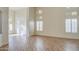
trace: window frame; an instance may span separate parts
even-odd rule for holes
[[[37,20],[36,23],[36,31],[38,32],[39,31],[43,31],[43,21],[41,20]],[[39,25],[38,26],[38,24],[39,24]]]
[[[66,18],[65,21],[65,32],[68,33],[78,33],[78,19],[77,18]],[[69,19],[70,19],[71,25],[71,27],[70,32],[67,32],[66,29],[66,20]],[[72,24],[72,20],[73,20],[76,19],[77,23],[76,26],[77,24],[76,29],[77,30],[73,32],[72,29],[73,31]]]

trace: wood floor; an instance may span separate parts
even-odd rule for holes
[[[17,36],[13,36],[9,38],[9,46],[7,47],[9,51],[79,51],[79,40],[77,39],[67,39],[52,37],[38,36],[31,36],[31,37],[26,39],[26,37],[22,36],[24,37]]]
[[[8,49],[8,44],[5,45],[4,44],[1,48],[0,46],[0,51],[7,51]]]

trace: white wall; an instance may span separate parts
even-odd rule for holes
[[[46,8],[42,7],[42,8],[37,8],[36,10],[38,10],[41,9],[43,12],[42,16],[43,16],[43,22],[44,22],[44,25],[43,25],[43,31],[41,32],[40,31],[36,32],[37,35],[56,36],[57,37],[75,38],[75,39],[79,39],[79,25],[78,25],[78,33],[75,34],[72,34],[72,33],[67,33],[65,32],[65,11],[66,11],[64,7],[62,8],[63,7],[55,8],[54,6],[53,8],[50,7],[50,8],[49,7],[45,7]],[[36,14],[36,20],[38,20],[39,15]],[[78,21],[78,24],[79,24],[79,21]],[[79,20],[79,19],[78,19]]]
[[[9,11],[7,7],[0,7],[0,10],[2,14],[2,39],[0,39],[0,46],[4,45],[8,43],[8,15],[9,17],[8,12]]]

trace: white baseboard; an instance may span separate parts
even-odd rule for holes
[[[62,35],[54,35],[42,34],[37,34],[39,35],[52,37],[56,37],[63,38],[74,39],[79,39],[79,37],[75,37]]]

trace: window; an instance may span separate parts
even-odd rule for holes
[[[12,32],[12,28],[13,30],[12,25],[12,24],[9,24],[9,31]]]
[[[77,32],[77,19],[72,19],[72,31],[73,33]]]
[[[39,31],[43,31],[43,21],[36,21],[36,30]]]
[[[72,11],[72,16],[76,16],[77,14],[77,12],[75,10],[73,13]]]
[[[65,22],[66,27],[65,25],[66,29],[66,32],[71,32],[71,20],[70,19],[66,19],[66,24]]]
[[[77,19],[75,18],[71,19],[66,19],[65,23],[66,27],[65,25],[66,31],[66,32],[77,33]]]
[[[11,17],[9,17],[9,33],[13,33],[13,22]]]
[[[66,14],[65,27],[65,31],[68,32],[73,33],[77,33],[78,31],[78,27],[77,29],[78,25],[77,26],[78,19],[77,21],[78,15],[78,8],[74,7],[76,8],[70,7],[68,8],[66,8]]]
[[[42,10],[39,9],[38,13],[41,14],[43,13]]]

